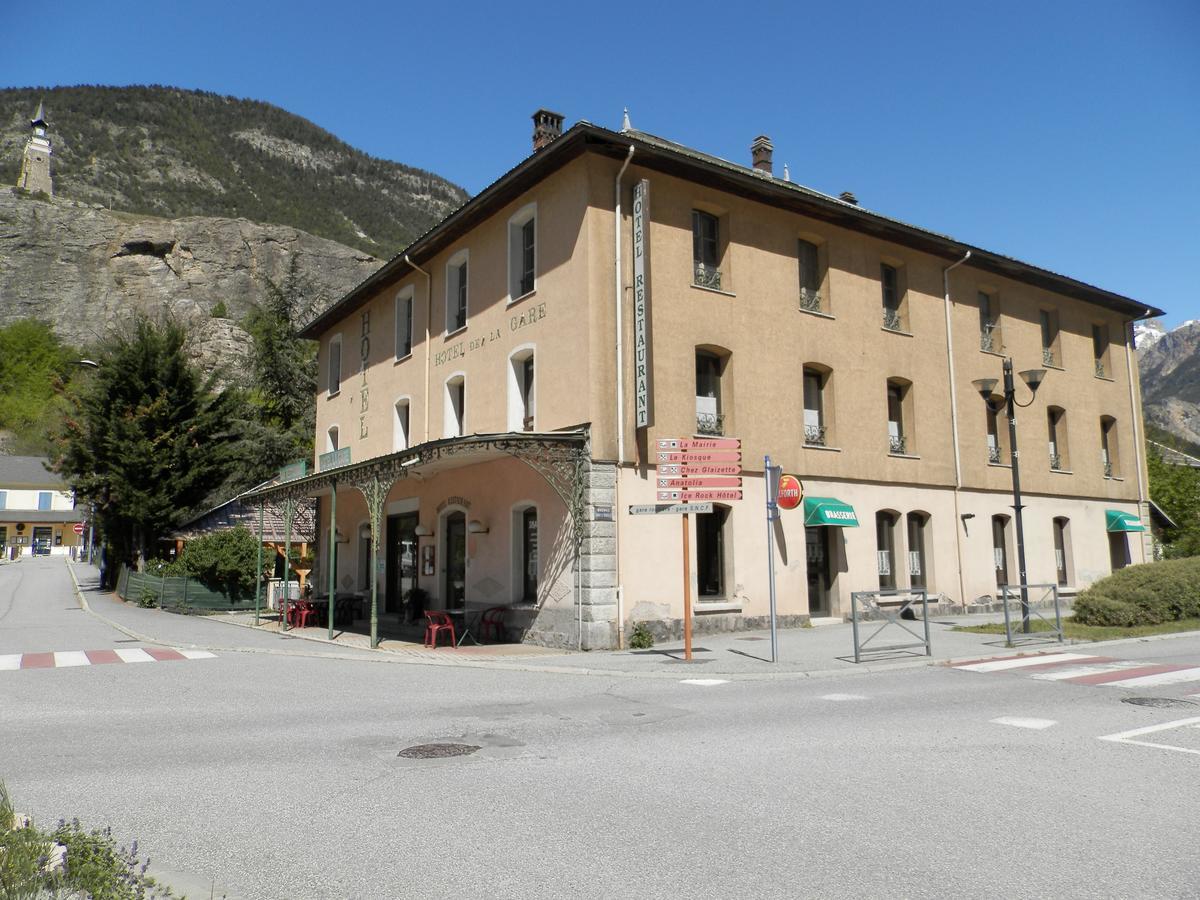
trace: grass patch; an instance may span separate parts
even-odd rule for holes
[[[1085,625],[1066,618],[1063,623],[1065,637],[1076,640],[1089,641],[1100,641],[1192,631],[1200,631],[1200,618],[1192,618],[1161,623],[1154,625],[1145,625],[1129,627]],[[956,631],[983,634],[1005,634],[1005,627],[1003,622],[979,625],[957,626],[952,630]],[[1052,630],[1050,624],[1039,620],[1031,621],[1032,632],[1046,632]],[[1014,623],[1014,630],[1019,630],[1019,623]]]

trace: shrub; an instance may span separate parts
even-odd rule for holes
[[[648,649],[654,646],[654,637],[647,625],[643,622],[639,622],[634,625],[631,634],[629,644],[632,649]]]
[[[227,306],[223,300],[217,303],[211,310],[211,317],[215,319],[225,319],[229,318]]]
[[[1127,567],[1097,582],[1079,594],[1074,605],[1076,621],[1083,624],[1125,626],[1150,625],[1200,616],[1200,558],[1191,557]]]
[[[225,591],[232,599],[244,596],[253,590],[256,583],[259,547],[256,537],[246,528],[240,525],[234,528],[216,532],[186,542],[182,552],[172,566],[180,574],[195,578],[214,590]]]
[[[153,608],[158,606],[158,592],[151,586],[147,584],[143,586],[137,601],[138,606],[144,608]]]

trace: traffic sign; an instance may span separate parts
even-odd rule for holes
[[[727,463],[741,462],[741,451],[733,450],[714,450],[712,451],[689,451],[685,452],[659,451],[657,455],[657,463],[662,464]]]
[[[736,450],[741,448],[740,439],[732,438],[694,438],[690,439],[663,439],[657,441],[657,450],[662,451],[724,450]]]
[[[77,535],[81,535],[84,533],[85,527],[83,523],[75,523],[72,528],[73,532]]]
[[[713,489],[711,490],[657,491],[657,500],[666,502],[687,503],[697,501],[730,501],[742,499],[742,490],[729,490]]]
[[[741,466],[737,463],[701,463],[697,464],[685,463],[662,464],[657,467],[658,478],[681,478],[715,476],[741,476]]]
[[[711,502],[699,502],[697,503],[661,504],[649,505],[630,505],[628,509],[629,515],[648,515],[702,513],[710,513],[714,510]]]
[[[667,489],[716,488],[737,488],[742,486],[741,477],[706,477],[684,478],[669,478],[659,477],[657,481],[657,486],[660,490]]]

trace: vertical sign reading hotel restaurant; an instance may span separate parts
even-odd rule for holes
[[[634,290],[634,331],[635,365],[636,427],[640,428],[647,427],[650,422],[650,412],[647,327],[647,317],[649,297],[649,284],[647,276],[649,211],[649,181],[644,179],[635,185],[633,208]]]

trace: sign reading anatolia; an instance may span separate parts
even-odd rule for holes
[[[701,502],[742,500],[742,493],[740,440],[732,438],[695,438],[691,439],[662,439],[657,441],[658,476],[657,481],[657,500],[679,504]]]
[[[644,179],[635,184],[633,210],[634,287],[634,344],[636,415],[635,423],[638,428],[647,427],[650,422],[650,403],[647,328],[647,317],[649,297],[649,286],[647,268],[649,247],[648,236],[649,181]]]

